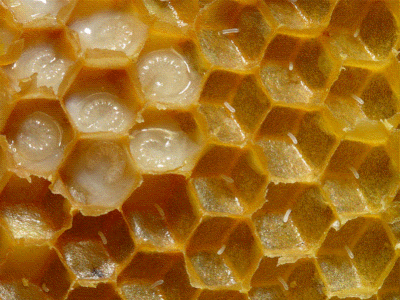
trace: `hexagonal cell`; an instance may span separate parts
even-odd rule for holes
[[[64,299],[70,287],[72,278],[58,256],[55,250],[50,249],[48,246],[18,246],[13,249],[7,258],[0,267],[0,297],[3,299],[10,299],[23,300],[27,299],[38,300],[46,299],[47,300],[54,299],[59,300]]]
[[[24,48],[17,61],[4,67],[4,69],[10,78],[12,89],[16,92],[29,95],[24,97],[32,97],[36,98],[45,97],[50,97],[55,94],[58,95],[62,94],[66,88],[70,77],[75,72],[74,61],[76,57],[68,36],[64,30],[58,30],[49,32],[33,31],[27,31],[20,37],[24,39]]]
[[[379,219],[373,218],[358,218],[348,222],[338,230],[332,228],[329,232],[318,253],[318,262],[323,276],[327,285],[326,289],[329,296],[347,297],[355,296],[370,297],[376,293],[393,264],[395,253],[393,243],[385,225]]]
[[[272,176],[272,180],[278,182],[314,181],[322,170],[331,154],[335,146],[336,142],[335,131],[332,123],[324,111],[306,111],[284,107],[274,107],[269,113],[263,123],[259,131],[256,140],[257,145],[261,148],[267,160],[267,166],[268,170]]]
[[[113,64],[124,63],[127,57],[133,57],[140,52],[147,37],[148,31],[148,27],[141,18],[141,16],[131,2],[121,1],[116,2],[107,0],[98,2],[94,2],[90,0],[78,1],[68,23],[68,27],[74,32],[88,63],[96,65],[99,63]],[[107,63],[106,60],[112,60]]]
[[[391,117],[397,112],[399,105],[399,97],[395,94],[387,79],[383,75],[379,74],[370,79],[369,83],[366,86],[361,95],[361,98],[364,103],[362,106],[362,110],[369,119],[373,120],[377,120],[386,119]]]
[[[152,0],[144,0],[143,3],[148,11],[160,24],[152,25],[157,28],[162,27],[167,30],[171,30],[171,26],[186,30],[191,26],[192,26],[199,9],[197,1],[187,0],[175,0],[166,2],[162,1]]]
[[[96,217],[86,217],[79,213],[74,216],[72,228],[64,232],[58,239],[56,246],[64,257],[67,264],[75,275],[80,279],[98,280],[99,279],[107,279],[113,276],[116,269],[133,251],[134,245],[129,233],[129,230],[120,212],[115,210],[107,214]]]
[[[89,299],[116,300],[122,300],[115,290],[114,286],[112,284],[104,283],[100,283],[95,287],[91,287],[79,286],[73,287],[70,291],[68,295],[67,300],[81,300],[86,299],[91,300]]]
[[[186,250],[187,258],[187,264],[192,285],[196,287],[206,287],[214,289],[221,288],[227,288],[237,290],[248,289],[250,285],[249,277],[257,266],[261,255],[261,251],[249,225],[247,220],[241,219],[235,219],[224,217],[205,217],[195,231],[190,240]]]
[[[60,175],[67,188],[69,193],[75,201],[74,205],[76,205],[85,210],[87,214],[97,214],[100,212],[108,211],[120,205],[127,198],[134,188],[138,186],[141,180],[140,176],[133,167],[128,152],[125,140],[107,140],[85,139],[78,142],[60,170]]]
[[[248,213],[253,211],[262,205],[264,195],[266,188],[268,178],[261,168],[258,158],[251,149],[245,149],[215,145],[211,145],[204,153],[193,171],[191,181],[191,188],[199,200],[202,207],[205,211],[239,215],[244,213]]]
[[[203,52],[209,61],[214,65],[229,69],[242,70],[248,69],[257,65],[265,48],[271,29],[264,16],[256,6],[242,4],[231,0],[218,0],[204,7],[200,12],[196,20],[196,32]]]
[[[325,173],[323,180],[323,188],[335,206],[340,216],[343,220],[350,219],[357,215],[378,212],[384,208],[397,183],[397,173],[393,164],[384,146],[371,146],[357,141],[349,140],[343,140],[340,144],[331,158]]]
[[[127,300],[134,300],[138,299],[149,300],[166,300],[185,299],[190,300],[195,299],[196,289],[191,286],[189,280],[185,266],[184,259],[182,253],[174,252],[169,253],[149,252],[138,252],[127,266],[118,277],[118,285]]]
[[[198,100],[201,89],[202,79],[206,71],[204,60],[200,53],[200,49],[191,39],[180,36],[166,35],[156,31],[150,34],[133,70],[133,79],[141,89],[142,95],[146,104],[150,106],[161,108],[187,108],[196,104]]]
[[[54,100],[39,99],[35,100],[21,100],[16,104],[7,120],[6,126],[1,133],[6,136],[14,162],[13,168],[25,176],[27,173],[44,176],[51,178],[52,174],[56,171],[63,157],[65,149],[71,141],[74,134],[67,118],[58,101]]]
[[[264,257],[261,261],[257,270],[253,276],[251,282],[252,289],[249,292],[249,298],[252,300],[275,299],[273,300],[294,299],[326,299],[326,296],[322,292],[323,284],[313,261],[309,259],[301,259],[294,263],[291,263],[280,265],[277,258]]]
[[[391,50],[397,39],[397,22],[394,13],[397,9],[395,2],[374,1],[366,2],[362,0],[353,1],[341,0],[336,6],[332,14],[329,31],[330,41],[331,45],[339,51],[341,57],[349,63],[352,64],[358,61],[376,61],[385,60],[390,54]]]
[[[59,231],[67,226],[71,218],[69,214],[70,207],[67,201],[62,196],[54,194],[49,190],[49,182],[43,179],[31,176],[30,181],[18,177],[14,175],[10,179],[0,195],[0,213],[2,222],[12,235],[14,239],[23,239],[25,243],[29,241],[39,242],[45,240],[51,240],[55,235]]]
[[[207,300],[211,299],[218,300],[248,300],[248,298],[246,294],[241,293],[238,291],[222,290],[218,291],[208,290],[203,290],[197,299],[198,300]]]
[[[320,40],[314,39],[303,39],[279,34],[272,40],[267,49],[261,64],[260,73],[263,82],[266,88],[269,92],[273,100],[280,102],[289,103],[319,104],[323,102],[327,94],[327,90],[336,78],[340,67],[329,53],[324,47]]]
[[[166,174],[157,176],[145,175],[141,186],[135,190],[128,200],[123,204],[123,212],[135,236],[135,240],[140,244],[146,244],[155,247],[170,248],[181,248],[189,235],[198,217],[189,194],[186,187],[187,183],[185,177],[178,175]]]
[[[136,97],[134,93],[134,89],[125,70],[103,70],[84,68],[75,79],[73,85],[69,88],[68,93],[64,96],[66,108],[74,124],[79,131],[84,132],[108,132],[123,133],[128,131],[132,126],[137,113],[140,107],[138,103],[134,101]]]
[[[320,190],[317,186],[301,184],[297,183],[293,184],[277,184],[271,183],[268,187],[268,191],[266,195],[266,201],[263,207],[253,215],[253,221],[262,244],[264,248],[264,253],[270,256],[289,256],[298,257],[307,253],[312,254],[319,246],[322,238],[329,229],[334,219],[333,213]]]
[[[155,110],[151,111],[147,110],[142,114],[143,122],[139,123],[132,130],[130,136],[130,149],[133,159],[140,170],[144,173],[155,173],[170,172],[188,174],[192,170],[202,146],[203,138],[196,122],[192,114],[188,112],[166,111],[164,112]]]
[[[390,272],[386,278],[382,286],[379,290],[378,293],[379,299],[384,300],[395,300],[400,297],[400,284],[398,278],[400,278],[400,259],[397,259],[396,263],[395,264]]]
[[[13,15],[16,21],[23,24],[24,28],[49,27],[59,27],[61,22],[65,22],[75,5],[75,0],[42,1],[35,0],[5,0],[2,2],[6,5]]]
[[[265,0],[266,3],[270,11],[280,28],[297,31],[300,30],[304,31],[312,29],[313,30],[322,30],[327,24],[334,5],[334,1],[326,0],[317,0],[313,1],[303,0],[296,1],[286,0],[281,1],[279,0]]]
[[[254,75],[243,76],[229,72],[216,70],[212,72],[208,78],[203,89],[200,99],[201,104],[199,108],[200,112],[205,118],[209,133],[223,143],[235,143],[244,144],[245,140],[260,124],[270,107],[270,100],[261,88],[261,83]]]

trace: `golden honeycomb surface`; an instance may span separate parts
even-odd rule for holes
[[[400,300],[400,0],[0,0],[0,300],[277,300],[334,300],[345,299]]]

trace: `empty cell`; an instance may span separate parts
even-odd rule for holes
[[[380,220],[376,220],[372,219],[365,232],[362,234],[352,250],[354,257],[354,264],[361,278],[365,279],[365,285],[370,285],[374,287],[380,286],[381,278],[386,269],[395,256],[395,252],[393,246],[383,225]]]
[[[146,54],[140,58],[137,68],[142,90],[145,96],[150,102],[155,103],[170,105],[177,107],[186,107],[192,104],[197,100],[200,90],[200,82],[201,78],[199,74],[188,59],[172,48],[168,49],[157,50]]]
[[[22,79],[26,79],[32,77],[32,75],[36,74],[37,87],[45,86],[45,87],[52,88],[57,95],[58,89],[66,74],[73,64],[71,60],[56,50],[53,44],[49,43],[39,43],[39,44],[28,46],[22,53],[18,60],[14,63],[4,68],[6,72],[11,78],[14,90],[18,92],[21,91],[19,84]]]
[[[375,1],[371,5],[360,26],[360,38],[366,45],[373,54],[374,60],[385,58],[390,52],[397,38],[397,30],[398,30],[395,19],[392,12],[388,9],[387,4],[382,1]]]
[[[107,12],[99,12],[73,22],[73,23],[68,26],[73,30],[78,33],[80,44],[83,50],[92,49],[100,49],[123,52],[128,56],[132,56],[138,52],[143,45],[147,36],[148,27],[136,16],[127,13],[115,11],[109,11]]]
[[[396,113],[397,109],[398,102],[398,98],[393,91],[387,80],[384,76],[380,75],[375,75],[370,81],[367,85],[362,93],[361,97],[363,101],[362,109],[365,114],[369,119],[373,120],[377,120],[386,119],[392,117]]]
[[[72,197],[78,204],[86,206],[101,207],[104,209],[114,207],[127,198],[132,188],[139,183],[139,177],[132,167],[127,153],[125,149],[121,144],[114,141],[83,140],[78,143],[73,151],[70,155],[67,162],[63,167],[61,171],[61,176],[67,187]]]
[[[50,240],[60,230],[66,225],[70,218],[68,213],[69,207],[68,203],[62,196],[54,194],[49,190],[49,186],[50,182],[36,177],[31,177],[31,181],[13,176],[8,182],[0,195],[0,213],[6,226],[11,233],[14,239],[35,240]]]
[[[172,171],[187,167],[192,163],[193,157],[199,149],[198,142],[193,139],[188,133],[184,132],[177,122],[165,120],[165,121],[151,122],[133,130],[130,136],[130,151],[136,163],[140,169],[147,173],[158,172]]]

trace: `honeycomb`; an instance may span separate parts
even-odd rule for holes
[[[0,0],[0,300],[281,300],[334,300],[345,299],[400,300],[400,1],[393,0]]]

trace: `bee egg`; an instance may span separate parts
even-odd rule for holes
[[[151,52],[146,55],[139,61],[138,66],[139,79],[142,87],[142,90],[148,100],[158,103],[171,104],[182,107],[189,105],[196,100],[196,93],[200,85],[200,77],[198,73],[190,67],[185,58],[171,48],[164,50],[159,50]]]
[[[47,114],[42,112],[34,112],[26,117],[24,121],[20,125],[14,144],[16,151],[27,159],[33,161],[42,161],[52,155],[60,149],[62,137],[62,130],[57,121]]]

